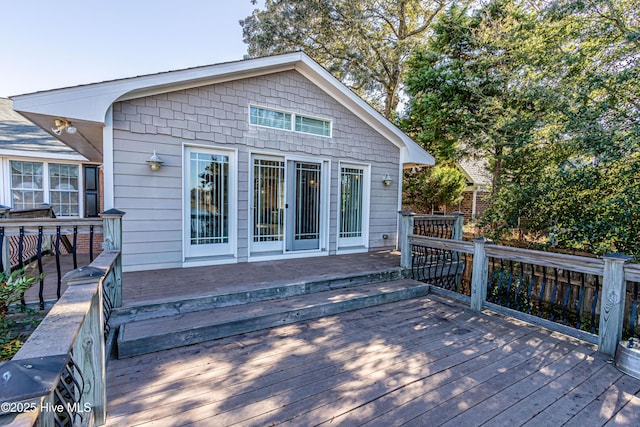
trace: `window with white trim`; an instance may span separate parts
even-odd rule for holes
[[[249,106],[249,120],[250,124],[267,127],[293,131],[303,133],[327,137],[331,137],[331,121],[323,119],[310,117],[287,112],[253,106]]]
[[[37,208],[44,203],[48,203],[52,206],[56,216],[80,216],[79,191],[79,165],[10,160],[10,166],[11,172],[10,189],[12,209],[17,210]]]

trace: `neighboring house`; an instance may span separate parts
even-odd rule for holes
[[[100,208],[98,164],[92,163],[39,127],[14,111],[10,99],[0,98],[0,204],[15,210],[21,210],[39,207],[45,204],[51,205],[57,217],[90,217],[98,215]]]
[[[400,208],[402,167],[434,164],[434,158],[304,53],[292,53],[41,92],[13,97],[15,109],[46,130],[56,124],[77,129],[75,133],[60,132],[59,138],[91,161],[102,163],[104,171],[104,209],[116,208],[126,212],[123,221],[123,263],[126,271],[216,264],[394,249],[397,237],[397,213]],[[155,155],[163,162],[152,170],[148,161]]]
[[[482,158],[478,159],[470,159],[461,160],[458,164],[459,169],[464,173],[467,179],[467,186],[462,194],[463,198],[461,202],[457,204],[456,209],[464,213],[466,219],[474,220],[481,216],[490,205],[490,195],[491,177],[486,160]]]

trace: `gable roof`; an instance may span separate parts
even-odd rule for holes
[[[482,157],[478,158],[466,158],[458,162],[459,168],[465,173],[472,184],[473,185],[484,187],[489,187],[492,182],[491,174],[488,169],[488,163],[486,159]]]
[[[72,160],[87,160],[72,149],[46,132],[36,125],[14,111],[12,100],[5,98],[0,98],[0,153],[5,155]]]
[[[102,150],[103,126],[110,126],[108,112],[114,102],[251,77],[289,70],[296,70],[364,121],[401,150],[401,162],[406,166],[435,164],[434,158],[394,125],[307,55],[301,52],[238,61],[134,77],[16,96],[12,97],[15,110],[45,129],[49,129],[56,118],[70,120],[79,131],[73,135],[63,134],[58,138],[93,161],[102,161]]]

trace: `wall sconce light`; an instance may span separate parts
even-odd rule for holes
[[[54,123],[55,123],[55,126],[51,129],[54,134],[58,136],[61,135],[61,134],[64,129],[66,133],[72,135],[76,133],[77,132],[77,128],[71,124],[71,122],[67,120],[60,119],[56,119]]]
[[[152,156],[146,161],[146,162],[150,167],[152,171],[158,171],[161,167],[164,162],[160,158],[156,153],[155,149]]]
[[[385,173],[385,174],[382,181],[385,187],[386,186],[390,186],[392,181],[392,179],[388,173]]]

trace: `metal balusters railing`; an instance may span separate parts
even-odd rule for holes
[[[82,252],[86,254],[88,249],[90,262],[94,260],[94,250],[93,245],[97,234],[102,234],[102,219],[69,219],[47,218],[3,218],[0,224],[0,270],[7,272],[24,268],[33,263],[33,268],[43,277],[40,281],[37,297],[40,309],[45,309],[45,287],[48,283],[55,287],[55,295],[58,300],[62,293],[62,278],[65,273],[78,266],[78,255]],[[71,257],[73,266],[65,270],[63,260],[67,256]],[[55,260],[54,266],[44,262],[49,255]],[[81,243],[80,236],[88,236],[89,243],[87,248],[86,239]],[[30,302],[23,299],[23,304]],[[50,295],[54,290],[49,290]],[[42,276],[43,272],[47,277]]]

